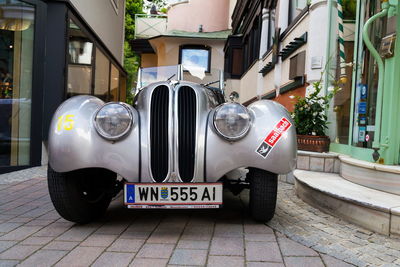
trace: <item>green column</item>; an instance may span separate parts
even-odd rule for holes
[[[384,164],[394,165],[395,164],[399,164],[400,142],[400,76],[398,73],[400,69],[400,46],[399,35],[397,35],[397,40],[395,50],[394,57],[386,59],[385,62],[384,90],[383,99],[381,135],[381,148],[380,152],[381,156],[384,160]],[[400,16],[397,15],[397,32],[400,28]]]

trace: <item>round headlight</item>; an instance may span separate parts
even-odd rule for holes
[[[244,137],[248,132],[250,128],[250,115],[246,107],[238,103],[227,103],[218,107],[214,115],[214,126],[219,135],[226,139],[231,140],[238,140]]]
[[[96,114],[94,124],[97,131],[99,135],[106,139],[111,140],[116,140],[121,138],[129,132],[132,126],[133,122],[133,117],[131,112],[128,107],[122,104],[118,103],[108,103],[101,107]]]

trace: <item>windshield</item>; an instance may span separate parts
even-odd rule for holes
[[[201,84],[220,89],[223,89],[223,82],[221,85],[219,81],[223,80],[223,76],[220,70],[211,68],[208,72],[205,69],[193,66],[194,67],[187,66],[183,67],[180,65],[175,65],[173,66],[165,66],[145,68],[141,68],[139,72],[138,79],[138,88],[141,88],[155,82],[171,80],[182,80],[189,81]]]

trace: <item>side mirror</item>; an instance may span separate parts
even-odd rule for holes
[[[229,99],[234,102],[236,102],[239,98],[239,93],[235,91],[234,91],[229,95]]]

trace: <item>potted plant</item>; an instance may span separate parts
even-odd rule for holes
[[[333,85],[333,90],[324,96],[320,94],[322,89],[322,85],[321,80],[313,83],[314,92],[308,96],[304,97],[295,96],[296,101],[292,115],[295,123],[297,134],[298,149],[303,150],[317,152],[329,152],[330,138],[326,136],[325,131],[328,127],[329,122],[326,113],[329,108],[329,103],[337,92],[341,89],[339,86],[339,82],[335,81]]]

